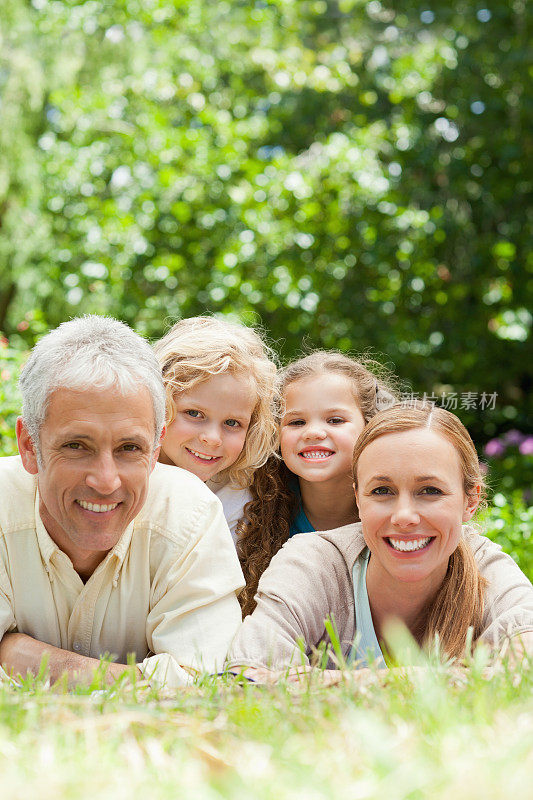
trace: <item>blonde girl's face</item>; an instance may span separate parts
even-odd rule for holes
[[[250,379],[245,375],[226,372],[211,377],[191,389],[175,396],[176,413],[174,419],[168,427],[161,450],[160,461],[183,468],[197,475],[204,482],[235,463],[242,451],[257,398]]]
[[[280,439],[282,457],[288,468],[302,480],[314,483],[348,478],[351,474],[352,456],[355,443],[365,424],[363,416],[354,396],[352,381],[343,375],[333,372],[325,372],[290,383],[284,394],[284,413],[281,420]]]
[[[390,585],[390,580],[424,584],[424,591],[437,589],[444,579],[450,555],[456,548],[461,536],[462,524],[471,518],[479,502],[479,487],[470,497],[465,494],[459,455],[450,441],[435,431],[422,428],[381,436],[369,444],[362,452],[357,467],[357,502],[365,540],[371,552],[371,562],[375,575],[380,574],[382,582]]]

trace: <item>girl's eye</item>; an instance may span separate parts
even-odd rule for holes
[[[331,417],[326,421],[330,424],[338,425],[344,423],[345,421],[343,418],[339,417]]]
[[[232,419],[229,419],[225,420],[225,425],[231,428],[236,428],[241,426],[238,420]]]
[[[438,488],[434,486],[429,486],[422,489],[421,490],[421,494],[431,495],[438,496],[443,494],[443,492]]]
[[[195,409],[189,409],[185,411],[187,415],[195,419],[200,418],[201,416],[201,412]]]
[[[294,419],[292,420],[291,420],[287,423],[286,424],[290,426],[301,426],[305,424],[305,421],[301,419]]]
[[[391,493],[391,490],[386,486],[379,486],[372,490],[371,494],[379,496],[383,496],[387,495]]]

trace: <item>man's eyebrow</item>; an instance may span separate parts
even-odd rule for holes
[[[90,435],[77,432],[74,430],[66,430],[64,431],[59,431],[57,435],[57,439],[68,439],[85,440],[89,441],[93,439]]]

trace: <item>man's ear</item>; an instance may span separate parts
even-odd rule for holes
[[[462,518],[462,522],[467,522],[472,518],[476,511],[479,505],[481,498],[481,485],[477,484],[472,491],[466,498],[466,503]]]
[[[155,448],[152,460],[151,471],[155,468],[160,452],[162,443],[166,433],[166,426],[163,426],[162,430],[157,447]]]
[[[22,462],[24,467],[29,473],[34,475],[39,472],[37,457],[33,442],[22,418],[18,416],[16,424],[16,431],[18,447]]]

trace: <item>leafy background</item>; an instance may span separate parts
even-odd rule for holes
[[[175,318],[207,312],[229,314],[265,328],[286,361],[304,345],[377,352],[416,393],[457,395],[458,411],[490,465],[489,480],[503,499],[490,510],[501,536],[523,529],[522,548],[526,553],[532,518],[527,510],[532,474],[532,187],[533,113],[531,51],[532,15],[525,2],[379,2],[375,0],[291,0],[212,2],[205,0],[32,0],[0,0],[0,329],[3,333],[0,452],[13,452],[13,420],[19,405],[14,382],[22,354],[41,333],[76,314],[90,312],[116,315],[150,338],[158,338]],[[481,408],[482,394],[498,397],[493,407]],[[475,395],[475,408],[461,401]]]

